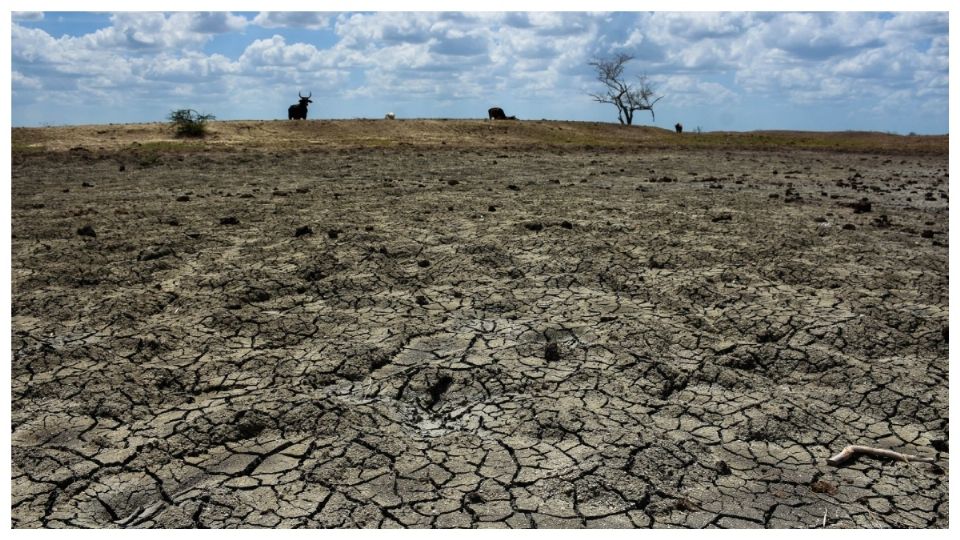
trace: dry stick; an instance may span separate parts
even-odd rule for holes
[[[935,459],[927,457],[920,457],[908,454],[899,453],[891,450],[864,446],[853,445],[849,445],[840,452],[827,460],[828,465],[838,466],[855,455],[860,454],[864,454],[876,457],[881,457],[908,462],[915,461],[913,462],[935,463]]]

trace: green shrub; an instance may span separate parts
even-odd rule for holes
[[[180,137],[204,137],[207,133],[206,121],[215,119],[215,115],[209,114],[203,115],[191,109],[180,109],[170,113],[169,118],[177,136]]]

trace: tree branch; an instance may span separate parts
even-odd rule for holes
[[[828,465],[838,466],[858,454],[864,454],[876,457],[881,457],[908,462],[914,462],[935,463],[935,458],[921,457],[901,453],[886,449],[854,445],[849,445],[837,454],[827,459]]]

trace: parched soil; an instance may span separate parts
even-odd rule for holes
[[[623,145],[614,147],[458,144],[452,132],[425,144],[347,147],[319,143],[294,150],[212,143],[160,152],[118,144],[104,149],[62,140],[62,148],[34,146],[50,132],[15,133],[12,187],[12,526],[16,527],[642,527],[948,527],[948,155],[942,153],[851,152]],[[933,465],[864,456],[834,467],[825,460],[851,443],[935,458]]]

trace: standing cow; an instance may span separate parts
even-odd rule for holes
[[[497,107],[493,107],[488,110],[488,115],[489,119],[494,120],[517,120],[516,116],[507,117],[504,112],[502,108]]]
[[[683,127],[681,123],[677,123],[675,126],[676,133],[678,134],[682,134],[683,130]]]
[[[292,120],[297,119],[307,120],[307,104],[313,101],[309,98],[312,97],[312,92],[306,97],[303,96],[298,92],[300,99],[299,104],[291,105],[288,110],[288,119]]]

